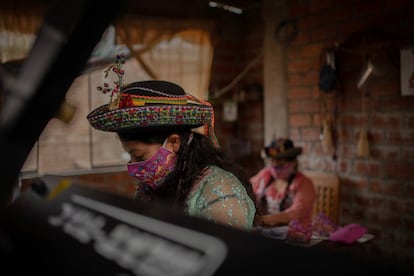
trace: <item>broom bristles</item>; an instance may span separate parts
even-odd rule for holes
[[[359,139],[357,145],[357,155],[361,157],[365,157],[369,156],[369,140],[368,142],[367,132],[365,128],[362,128],[360,134]]]
[[[325,150],[327,150],[331,148],[333,144],[332,139],[332,130],[330,125],[329,120],[325,119],[324,121],[323,128],[323,135],[322,144]]]

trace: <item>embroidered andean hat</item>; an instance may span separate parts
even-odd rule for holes
[[[268,146],[264,147],[263,151],[265,152],[266,157],[278,159],[291,159],[295,158],[302,153],[302,148],[300,147],[295,147],[293,142],[291,139],[285,138],[277,138],[272,141]]]
[[[190,129],[205,126],[205,134],[217,145],[217,141],[214,132],[214,111],[212,106],[209,102],[198,99],[190,94],[185,92],[183,88],[176,84],[171,82],[158,80],[138,81],[122,86],[122,77],[124,73],[120,67],[124,62],[121,56],[117,56],[117,62],[109,67],[106,72],[113,71],[118,75],[118,80],[115,84],[115,88],[109,88],[108,84],[97,88],[105,93],[111,93],[111,98],[110,102],[97,108],[88,114],[87,118],[91,126],[96,129],[109,132],[146,131],[184,129]]]

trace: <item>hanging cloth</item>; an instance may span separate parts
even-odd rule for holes
[[[319,86],[320,90],[326,93],[330,92],[336,89],[337,87],[338,82],[338,78],[336,70],[335,58],[335,54],[333,49],[325,49],[322,53],[321,59],[322,57],[322,59],[319,78]]]
[[[333,136],[335,120],[337,118],[334,118],[335,114],[330,114],[329,107],[329,100],[332,96],[332,95],[335,90],[334,99],[336,103],[336,92],[338,87],[339,79],[338,81],[337,69],[335,59],[335,53],[334,48],[325,48],[321,53],[321,61],[319,81],[319,88],[322,92],[320,100],[321,101],[320,112],[322,122],[321,133],[321,139],[322,145],[324,150],[330,150],[333,146],[334,150],[333,158],[336,159],[336,150],[333,139],[334,140]]]

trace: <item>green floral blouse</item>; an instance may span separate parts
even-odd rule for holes
[[[253,223],[256,210],[254,203],[248,195],[245,188],[239,180],[233,174],[215,166],[208,168],[203,177],[196,183],[187,200],[187,211],[189,215],[202,217],[214,222],[234,227],[251,230]]]

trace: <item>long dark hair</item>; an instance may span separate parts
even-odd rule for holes
[[[226,157],[224,153],[217,147],[204,135],[184,129],[185,130],[160,131],[156,131],[144,133],[131,132],[125,133],[118,133],[119,138],[123,141],[140,141],[148,144],[153,143],[162,144],[169,135],[176,134],[180,136],[181,141],[181,145],[177,155],[177,162],[174,170],[165,181],[165,185],[156,190],[151,189],[145,185],[138,185],[137,190],[137,199],[147,202],[149,201],[156,202],[163,202],[167,201],[182,209],[185,207],[185,201],[194,183],[203,173],[207,166],[217,166],[235,175],[244,186],[249,196],[256,205],[255,198],[250,182],[240,166]],[[191,142],[189,142],[191,133],[193,136]]]

